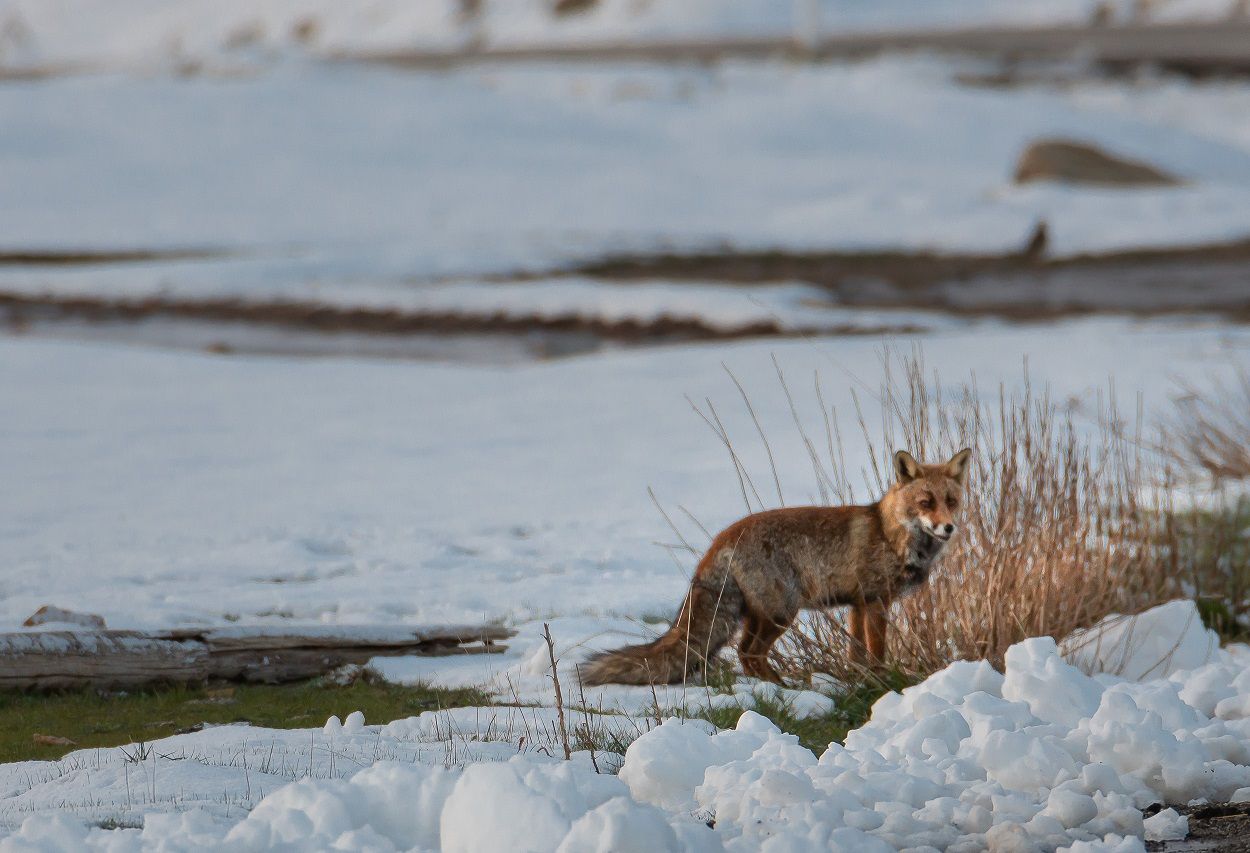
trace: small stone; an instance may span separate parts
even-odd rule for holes
[[[87,613],[80,613],[50,605],[44,605],[22,623],[24,627],[34,627],[51,623],[59,623],[79,625],[85,627],[102,629],[106,627],[105,620],[99,615]]]
[[[60,736],[35,733],[33,737],[34,744],[44,746],[77,746],[76,742],[67,738]]]
[[[1145,163],[1114,155],[1093,145],[1062,139],[1038,140],[1028,146],[1017,161],[1013,180],[1018,184],[1036,181],[1054,181],[1063,183],[1126,187],[1137,186],[1170,186],[1182,183],[1178,178]]]

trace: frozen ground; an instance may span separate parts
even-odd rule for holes
[[[10,203],[0,206],[0,250],[213,248],[225,255],[204,260],[88,267],[0,266],[0,290],[315,298],[403,302],[433,279],[461,279],[459,298],[477,308],[486,292],[473,286],[473,275],[559,266],[605,254],[720,248],[1018,250],[1039,218],[1049,222],[1053,254],[1243,238],[1250,201],[1250,147],[1245,128],[1244,87],[1147,82],[1018,89],[968,88],[952,81],[960,67],[935,60],[889,58],[848,66],[731,65],[714,68],[528,67],[424,74],[290,63],[259,76],[228,78],[94,76],[7,83],[0,87],[0,185]],[[1171,170],[1189,181],[1181,188],[1126,190],[1011,185],[1012,166],[1026,142],[1051,135],[1089,140]],[[456,301],[444,290],[417,299]],[[499,305],[511,309],[518,300],[500,292]]]
[[[229,725],[126,748],[74,752],[59,761],[0,765],[0,819],[17,831],[0,841],[3,851],[190,850],[219,846],[234,850],[332,850],[788,851],[1001,850],[1144,851],[1141,839],[1183,839],[1188,822],[1170,808],[1145,821],[1140,810],[1152,804],[1242,800],[1250,793],[1250,649],[1216,647],[1190,602],[1175,602],[1139,617],[1133,631],[1156,638],[1175,653],[1161,660],[1128,660],[1129,668],[1153,674],[1132,681],[1111,673],[1088,675],[1064,661],[1052,639],[1027,640],[1009,650],[1004,674],[983,663],[958,662],[919,685],[878,700],[869,722],[818,758],[760,716],[746,712],[734,730],[718,732],[702,722],[572,713],[568,725],[605,727],[637,738],[621,756],[580,751],[561,763],[557,717],[551,708],[467,708],[370,726],[357,713],[317,730],[281,731]],[[596,773],[595,766],[621,768],[616,776]]]
[[[600,0],[589,12],[556,17],[545,0],[486,0],[476,21],[465,19],[456,0],[428,0],[418,3],[390,0],[348,5],[327,0],[183,0],[177,4],[129,0],[3,0],[0,4],[0,69],[122,68],[147,72],[202,67],[224,69],[262,65],[284,57],[384,50],[457,50],[473,42],[490,46],[534,45],[756,35],[812,34],[997,25],[1038,25],[1084,23],[1092,17],[1095,0],[1018,0],[1009,4],[982,0],[891,0],[879,3],[840,0]],[[1218,18],[1228,14],[1232,0],[1173,0],[1159,5],[1154,17],[1164,20]],[[1126,17],[1130,2],[1121,0],[1108,4]]]

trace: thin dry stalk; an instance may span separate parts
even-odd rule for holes
[[[765,431],[760,422],[757,414],[745,389],[729,368],[722,363],[722,367],[735,385],[754,424],[769,461],[769,465],[773,478],[779,506],[786,506],[773,452]]]
[[[576,669],[580,705],[583,717],[582,732],[583,740],[587,747],[592,765],[597,773],[602,773],[597,760],[595,744],[595,738],[591,730],[589,706],[586,699],[580,665]]]
[[[569,736],[566,724],[561,688],[558,675],[557,662],[554,652],[554,644],[550,632],[548,623],[543,624],[543,635],[548,649],[551,673],[554,688],[560,735],[565,760],[571,760],[571,753]]]
[[[687,397],[687,401],[692,408],[718,437],[726,448],[734,465],[739,484],[742,497],[748,513],[752,512],[753,508],[748,493],[749,488],[760,508],[763,509],[763,502],[745,466],[739,457],[726,429],[720,419],[710,399],[704,400],[708,410],[706,414],[694,401]]]

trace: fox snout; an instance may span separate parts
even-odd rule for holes
[[[928,518],[921,516],[919,519],[921,526],[925,532],[937,538],[945,540],[950,538],[955,532],[957,528],[955,524],[951,521],[944,521]]]

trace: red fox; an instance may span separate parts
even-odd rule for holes
[[[689,592],[669,631],[655,641],[600,653],[581,666],[584,684],[678,683],[697,675],[743,624],[738,653],[744,674],[776,682],[780,676],[767,660],[770,649],[802,609],[850,605],[849,630],[856,660],[882,662],[886,646],[888,610],[892,601],[923,585],[955,531],[971,449],[960,450],[945,464],[921,465],[905,450],[894,454],[896,480],[878,502],[867,506],[797,507],[769,510],[746,516],[717,535],[697,567]]]

